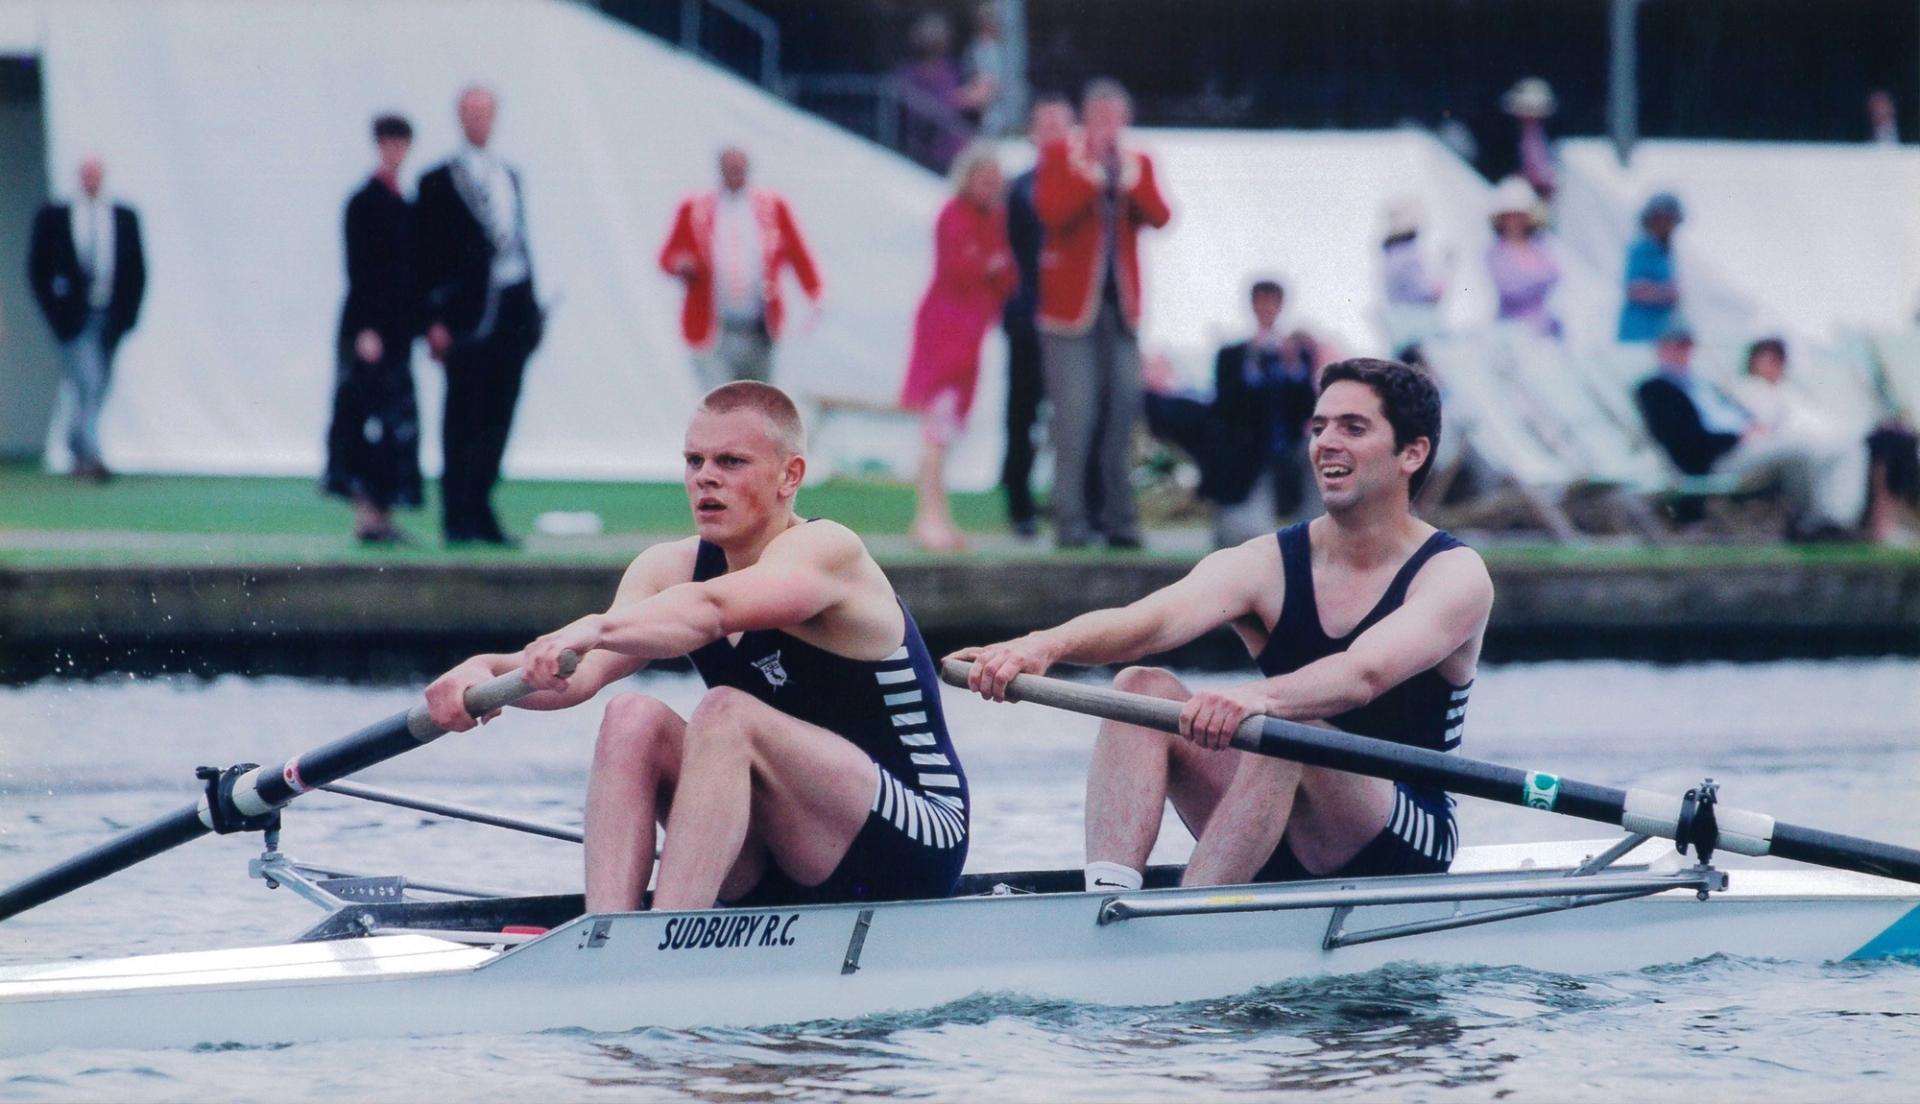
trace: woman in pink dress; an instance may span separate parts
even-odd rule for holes
[[[917,313],[911,357],[900,401],[902,408],[923,413],[923,451],[917,479],[917,509],[910,535],[917,546],[930,552],[962,551],[967,543],[952,519],[944,484],[944,462],[947,449],[961,434],[973,401],[978,376],[980,343],[1017,283],[1017,273],[1008,244],[1003,203],[1003,179],[991,149],[980,145],[965,152],[956,162],[953,178],[957,194],[941,211],[936,222],[934,275]]]

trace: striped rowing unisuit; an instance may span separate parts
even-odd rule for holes
[[[723,638],[694,651],[690,657],[708,687],[727,686],[744,691],[787,714],[837,734],[862,749],[879,767],[871,809],[922,844],[942,849],[960,846],[967,839],[969,797],[965,774],[948,735],[932,659],[912,617],[903,604],[904,642],[880,661],[863,661],[837,655],[778,630],[748,631],[734,644]],[[726,571],[725,556],[718,547],[702,541],[696,563],[695,582],[714,577]]]

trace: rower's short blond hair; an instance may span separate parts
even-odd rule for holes
[[[804,455],[806,444],[804,425],[795,403],[784,391],[770,384],[751,380],[741,380],[724,384],[709,391],[700,401],[698,409],[717,414],[725,414],[744,409],[757,412],[767,420],[776,444],[788,455]]]

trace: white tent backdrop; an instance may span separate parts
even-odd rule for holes
[[[110,464],[132,470],[309,474],[319,469],[331,384],[333,332],[343,288],[340,219],[344,201],[371,167],[370,119],[399,109],[416,123],[414,174],[457,147],[453,100],[469,80],[493,85],[502,104],[493,146],[523,171],[540,293],[554,310],[547,343],[532,360],[506,465],[511,476],[677,479],[680,430],[697,392],[678,330],[680,287],[655,265],[677,201],[712,182],[717,148],[734,141],[753,152],[755,178],[789,197],[826,278],[826,313],[817,331],[782,344],[778,378],[796,390],[888,397],[898,389],[914,309],[931,267],[931,222],[947,191],[941,180],[675,50],[574,4],[489,0],[303,3],[177,0],[141,5],[79,2],[44,5],[42,58],[56,190],[66,192],[77,157],[97,148],[109,159],[109,188],[140,207],[150,262],[150,292],[142,323],[123,349],[103,428]],[[422,356],[418,364],[429,467],[438,467],[439,370]]]
[[[141,208],[151,274],[147,309],[120,356],[102,430],[109,464],[129,470],[314,475],[321,463],[341,276],[340,209],[371,167],[370,118],[397,109],[416,124],[415,173],[457,148],[453,99],[470,80],[492,84],[503,103],[494,146],[523,171],[540,292],[554,310],[547,343],[534,357],[505,466],[512,477],[677,478],[680,429],[697,393],[678,329],[680,287],[654,264],[678,199],[711,183],[718,147],[737,142],[753,152],[755,178],[790,198],[827,281],[827,311],[817,332],[793,335],[777,352],[777,378],[796,392],[888,401],[899,389],[914,311],[931,269],[931,222],[948,189],[941,180],[637,31],[561,0],[337,0],[322,5],[285,0],[37,0],[36,14],[55,190],[64,194],[83,151],[106,156],[109,188]],[[1381,211],[1398,196],[1419,197],[1428,213],[1422,244],[1448,288],[1444,313],[1456,329],[1489,320],[1494,300],[1484,274],[1487,186],[1425,133],[1140,131],[1175,213],[1171,227],[1146,235],[1144,348],[1168,354],[1191,383],[1205,384],[1212,347],[1248,330],[1247,282],[1270,273],[1288,284],[1290,318],[1354,354],[1386,353],[1378,318]],[[1845,147],[1649,142],[1623,171],[1600,142],[1565,142],[1556,231],[1565,277],[1555,301],[1577,349],[1611,342],[1622,261],[1640,201],[1661,186],[1680,192],[1690,213],[1679,240],[1688,311],[1708,336],[1733,341],[1770,327],[1819,338],[1845,326],[1904,327],[1920,294],[1920,153]],[[989,338],[976,417],[952,464],[956,486],[988,487],[997,475],[1004,376],[998,335]],[[830,454],[909,472],[917,440],[909,424],[853,417],[826,428]],[[439,369],[419,358],[426,466],[438,469]],[[49,440],[48,461],[64,465],[61,442]]]

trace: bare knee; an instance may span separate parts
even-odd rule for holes
[[[742,745],[751,740],[756,728],[754,722],[766,707],[749,693],[730,687],[717,687],[708,691],[689,717],[687,724],[691,746]]]
[[[1181,681],[1165,668],[1130,666],[1122,670],[1115,676],[1113,684],[1115,689],[1125,692],[1178,700],[1183,700],[1191,695]]]
[[[613,697],[607,704],[596,743],[595,766],[620,766],[631,768],[660,763],[664,757],[676,755],[680,719],[672,709],[654,697],[637,693],[622,693]]]

